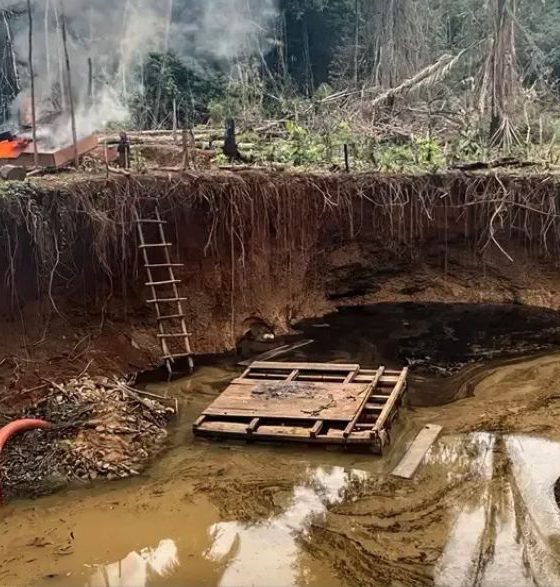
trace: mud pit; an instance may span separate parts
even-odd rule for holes
[[[0,544],[0,583],[7,585],[86,585],[90,587],[160,585],[283,586],[426,585],[554,585],[560,583],[560,511],[554,499],[554,486],[560,475],[560,396],[557,385],[560,375],[560,352],[538,357],[468,366],[447,379],[437,378],[432,370],[420,371],[412,383],[413,407],[400,424],[402,434],[388,458],[296,448],[216,444],[193,440],[189,428],[194,418],[220,391],[237,371],[230,362],[200,369],[194,377],[165,386],[149,386],[160,394],[164,389],[181,399],[181,417],[170,436],[172,449],[139,479],[77,490],[31,502],[13,502],[3,510]],[[389,313],[402,332],[391,344],[381,327],[368,337],[362,311],[349,331],[349,316],[327,317],[330,329],[305,325],[323,338],[314,346],[298,351],[294,357],[346,361],[348,352],[361,360],[367,356],[402,362],[409,338],[434,339],[437,328],[423,322],[424,310],[396,307]],[[388,476],[419,428],[428,422],[444,425],[444,433],[411,483]],[[517,315],[509,330],[531,332],[531,336],[512,335],[521,350],[543,325],[544,316]],[[482,336],[475,328],[460,335],[465,348],[488,349],[502,334]],[[465,307],[439,313],[441,332],[455,319],[455,333],[463,322],[456,317]],[[466,381],[472,383],[467,397],[449,403],[451,387],[461,396]],[[448,329],[436,346],[443,349],[447,336],[456,336]],[[430,387],[434,402],[446,405],[426,406]],[[437,366],[452,363],[443,351]],[[467,321],[475,326],[483,323],[467,313]],[[369,311],[378,323],[380,307]],[[555,320],[551,314],[545,321],[552,329]]]

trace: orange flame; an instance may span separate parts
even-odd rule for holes
[[[18,158],[20,154],[24,151],[29,141],[22,139],[14,139],[12,140],[6,140],[0,141],[0,159],[14,159]]]

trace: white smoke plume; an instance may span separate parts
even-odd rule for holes
[[[63,13],[67,24],[73,95],[76,103],[78,132],[83,136],[101,128],[109,122],[124,122],[128,116],[126,104],[129,95],[142,92],[142,81],[138,71],[149,53],[171,50],[192,64],[210,57],[222,63],[225,70],[241,57],[264,54],[271,45],[277,11],[276,0],[32,0],[33,20],[34,65],[37,100],[43,110],[65,109],[64,98],[59,89],[65,78],[64,59],[61,37],[61,21]],[[20,71],[22,91],[12,108],[14,113],[29,92],[28,57],[28,31],[25,0],[0,0],[0,11],[9,10],[19,15],[10,19],[14,46]],[[71,129],[58,127],[56,142],[67,141]],[[89,62],[93,68],[93,101],[89,95],[90,87]]]

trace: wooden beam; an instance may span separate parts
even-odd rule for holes
[[[343,433],[344,438],[348,438],[351,433],[356,425],[364,410],[369,400],[370,395],[372,394],[376,387],[383,374],[385,367],[381,366],[378,370],[376,375],[373,381],[370,385],[365,392],[361,403],[353,419],[347,426]]]
[[[251,435],[255,432],[258,427],[260,422],[260,418],[253,418],[247,428],[247,434]]]
[[[374,428],[374,432],[380,432],[384,427],[387,419],[393,410],[403,391],[405,389],[408,372],[408,366],[402,370],[402,371],[398,381],[395,386],[381,414],[380,415]]]
[[[32,134],[33,146],[34,166],[39,168],[39,160],[37,140],[37,125],[36,106],[35,85],[33,61],[33,18],[32,13],[31,0],[27,0],[27,5],[29,29],[28,46],[29,53],[28,57],[29,61],[30,85],[31,97]]]
[[[256,369],[290,370],[291,371],[295,369],[301,370],[340,371],[342,372],[347,371],[353,371],[360,368],[358,364],[346,364],[324,363],[294,363],[265,362],[257,361],[251,364],[251,368]]]
[[[322,420],[318,420],[310,431],[310,435],[312,438],[316,438],[320,433],[323,427],[324,423]]]
[[[299,372],[297,369],[294,369],[289,375],[286,380],[287,382],[291,382],[295,380],[298,376]]]
[[[78,142],[74,104],[70,63],[67,40],[66,18],[64,6],[62,0],[60,0],[60,4],[62,40],[65,58],[68,98],[69,102],[73,142],[74,154],[74,162],[77,169],[79,166],[79,157]]]
[[[407,479],[411,479],[424,459],[428,451],[431,447],[438,437],[442,430],[442,426],[429,424],[420,431],[397,467],[393,471],[391,475]]]

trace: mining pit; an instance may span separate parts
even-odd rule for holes
[[[24,416],[52,419],[57,426],[16,436],[3,451],[0,471],[3,493],[0,583],[7,584],[114,586],[167,585],[348,586],[365,585],[554,585],[560,583],[560,427],[560,322],[557,268],[560,226],[554,209],[558,183],[556,178],[452,174],[440,176],[321,175],[241,171],[110,176],[56,176],[13,185],[0,201],[0,258],[3,338],[0,342],[0,414],[3,422]],[[390,450],[383,457],[341,450],[200,440],[192,436],[192,422],[242,371],[236,350],[243,342],[247,354],[303,340],[314,340],[277,360],[350,363],[399,369],[409,365],[409,407],[402,411]],[[174,381],[168,381],[141,253],[135,218],[152,217],[156,202],[170,242],[184,308],[194,354],[195,372],[178,363]],[[417,433],[428,423],[444,427],[412,481],[390,475]],[[276,336],[274,341],[251,341],[249,325],[259,324]]]

